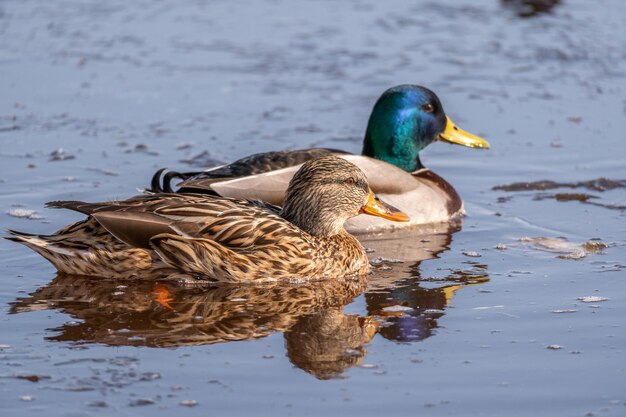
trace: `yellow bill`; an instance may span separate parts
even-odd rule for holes
[[[486,149],[490,148],[490,144],[485,140],[477,136],[458,128],[447,116],[447,123],[444,132],[440,134],[440,140],[454,144],[475,148],[482,148]]]
[[[361,208],[361,213],[367,214],[375,216],[384,218],[392,221],[403,222],[407,222],[411,219],[406,214],[394,207],[384,202],[379,199],[370,191],[369,197],[366,205]]]

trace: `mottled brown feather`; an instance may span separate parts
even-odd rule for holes
[[[50,207],[66,208],[90,215],[88,219],[68,226],[49,236],[34,236],[12,231],[11,239],[27,245],[50,261],[60,272],[126,278],[144,275],[153,270],[171,268],[218,281],[233,282],[256,282],[331,277],[367,273],[369,265],[361,244],[343,229],[343,222],[358,213],[368,199],[369,189],[364,174],[354,165],[338,157],[327,157],[306,163],[294,177],[287,194],[284,211],[266,203],[194,194],[154,194],[138,196],[127,200],[102,203],[86,203],[74,201],[49,203]]]

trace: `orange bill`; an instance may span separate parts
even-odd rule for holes
[[[384,202],[377,197],[370,191],[369,197],[366,205],[361,208],[361,213],[367,214],[384,218],[392,221],[405,222],[409,221],[411,219],[407,215],[398,209]]]

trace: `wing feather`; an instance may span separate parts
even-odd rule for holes
[[[160,234],[170,234],[193,238],[209,239],[233,250],[244,250],[272,245],[289,236],[302,237],[306,234],[278,215],[278,207],[259,201],[240,200],[197,194],[153,194],[137,196],[128,200],[107,203],[85,203],[77,201],[53,202],[48,206],[72,209],[89,215],[117,239],[133,247],[150,248],[150,239]]]

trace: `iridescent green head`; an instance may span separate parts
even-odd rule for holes
[[[489,144],[481,138],[463,131],[455,126],[446,115],[439,99],[431,90],[420,86],[412,85],[401,85],[389,89],[383,93],[374,106],[367,127],[362,154],[391,163],[407,171],[411,172],[423,167],[419,158],[419,152],[431,143],[437,140],[441,140],[472,147],[488,148]]]

